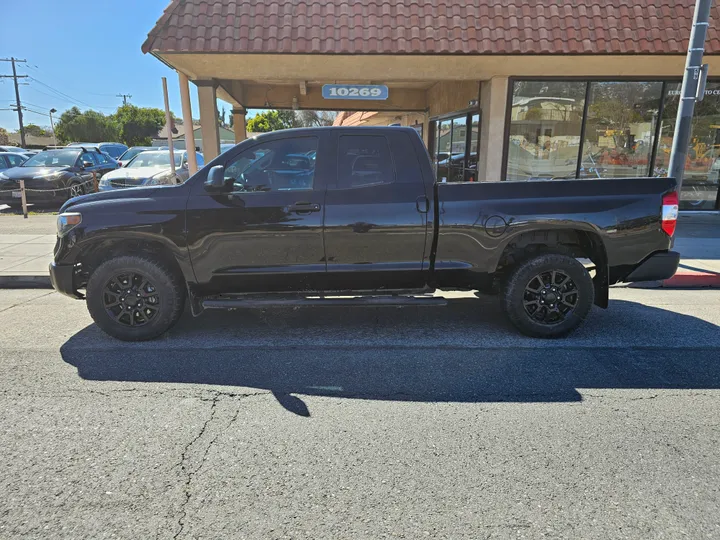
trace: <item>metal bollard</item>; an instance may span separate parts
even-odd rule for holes
[[[19,185],[20,185],[21,197],[22,209],[23,211],[24,219],[28,219],[27,201],[26,197],[25,182],[24,180],[20,180]]]

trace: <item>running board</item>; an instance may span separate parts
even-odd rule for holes
[[[390,296],[338,297],[283,297],[279,298],[230,296],[226,297],[205,298],[201,302],[202,307],[206,309],[258,309],[276,307],[311,307],[324,306],[328,307],[347,306],[376,306],[380,307],[389,306],[403,307],[408,306],[444,306],[448,303],[444,297],[414,296]]]

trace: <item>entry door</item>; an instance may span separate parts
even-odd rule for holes
[[[202,183],[194,187],[188,205],[188,242],[192,264],[199,284],[209,290],[247,292],[316,290],[322,286],[325,270],[323,235],[324,186],[320,184],[315,168],[323,161],[326,151],[317,136],[272,138],[229,154],[225,162],[225,178],[234,185],[231,192],[219,194],[206,192]]]
[[[424,287],[423,258],[431,240],[428,231],[427,213],[430,195],[426,193],[415,150],[407,132],[399,129],[396,133],[374,132],[368,130],[359,135],[341,131],[337,141],[337,167],[336,182],[328,185],[325,202],[325,244],[328,274],[327,289],[334,290],[358,289],[367,290],[417,288]]]
[[[434,160],[438,182],[467,182],[480,181],[477,177],[478,164],[479,114],[471,113],[465,113],[454,117],[433,122],[435,126],[434,137]]]

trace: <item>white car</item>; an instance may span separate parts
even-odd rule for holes
[[[104,191],[132,187],[181,184],[189,178],[189,174],[187,158],[187,151],[174,151],[175,171],[174,175],[170,166],[170,153],[166,149],[156,151],[145,151],[138,154],[125,166],[107,173],[102,177],[99,183],[99,190]],[[202,154],[197,154],[198,167],[202,167],[205,163]]]

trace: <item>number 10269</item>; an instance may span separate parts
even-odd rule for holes
[[[348,99],[371,100],[386,100],[388,97],[388,88],[384,85],[324,85],[322,89],[323,98],[328,99]]]

